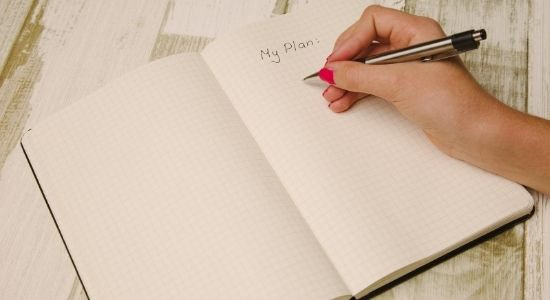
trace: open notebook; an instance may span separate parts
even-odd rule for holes
[[[330,112],[321,96],[323,87],[304,84],[301,79],[321,66],[337,35],[360,16],[365,4],[351,1],[333,5],[317,5],[308,10],[275,18],[217,39],[200,54],[181,54],[155,61],[115,81],[45,121],[25,134],[21,143],[87,293],[93,299],[166,298],[215,299],[326,299],[349,295],[362,296],[479,237],[530,212],[534,203],[524,187],[441,154],[427,139],[421,130],[402,117],[385,101],[370,97],[341,115]]]

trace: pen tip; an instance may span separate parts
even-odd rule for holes
[[[317,72],[315,73],[310,75],[303,78],[304,81],[311,78],[317,77],[319,74],[319,72]]]

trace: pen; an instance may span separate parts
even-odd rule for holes
[[[487,36],[485,29],[479,30],[471,30],[451,35],[447,37],[409,46],[405,48],[394,50],[355,60],[367,64],[386,64],[404,62],[416,60],[420,60],[423,62],[429,62],[436,61],[452,57],[464,52],[478,48],[481,40],[485,40]],[[319,76],[319,71],[304,78],[304,80]]]

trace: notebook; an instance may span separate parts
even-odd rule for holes
[[[429,142],[422,130],[401,116],[384,100],[372,97],[362,100],[345,114],[331,113],[321,95],[324,86],[304,84],[301,79],[321,67],[337,36],[363,13],[365,2],[348,1],[335,5],[328,2],[247,27],[214,40],[202,53],[173,55],[150,63],[118,79],[32,128],[22,139],[22,146],[87,294],[91,299],[220,299],[306,299],[359,298],[476,239],[531,212],[534,204],[528,192],[520,185],[444,155]]]

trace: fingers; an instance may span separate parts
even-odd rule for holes
[[[414,79],[415,62],[386,65],[367,65],[353,61],[353,60],[412,45],[432,39],[443,37],[444,33],[438,22],[428,18],[411,15],[397,10],[374,5],[366,8],[360,19],[353,24],[341,34],[335,43],[332,54],[328,57],[325,66],[320,72],[319,77],[332,85],[322,94],[330,102],[329,107],[337,113],[349,109],[355,102],[369,94],[393,101],[399,98],[399,92],[407,83],[409,79]]]
[[[406,81],[407,75],[413,68],[409,65],[417,62],[383,65],[366,65],[362,63],[350,61],[341,61],[328,63],[321,73],[320,78],[340,89],[352,92],[367,94],[372,94],[385,99],[394,99],[402,84]],[[327,90],[327,94],[331,90]]]
[[[443,31],[437,22],[428,18],[420,17],[412,15],[393,9],[374,5],[367,8],[358,21],[342,34],[338,40],[334,51],[326,61],[331,62],[345,60],[350,60],[358,55],[374,41],[377,40],[386,44],[390,44],[394,48],[400,48],[408,46],[415,41],[435,37],[443,36]]]
[[[358,22],[359,21],[357,21],[345,30],[337,39],[335,43],[333,49],[333,53],[337,48],[338,50],[339,46],[351,36],[355,27]]]
[[[339,46],[331,55],[329,61],[347,60],[353,58],[362,50],[366,48],[378,37],[391,41],[391,35],[393,27],[405,22],[401,19],[408,14],[396,10],[374,5],[367,8],[364,12],[359,20],[350,28],[351,30],[345,32],[345,38],[340,41]],[[407,26],[403,24],[402,26]]]
[[[338,88],[334,86],[330,86],[326,88],[326,89],[322,94],[325,99],[330,102],[336,101],[337,100],[343,97],[346,93],[346,91],[342,89]]]
[[[388,44],[374,43],[372,43],[369,47],[363,50],[357,55],[352,59],[355,59],[364,58],[385,52],[390,51],[395,49],[392,45]]]
[[[347,110],[353,106],[356,102],[368,96],[362,93],[346,92],[346,94],[341,98],[335,101],[329,103],[328,107],[334,112],[339,113],[339,112],[343,112]]]
[[[334,86],[329,86],[323,93],[324,98],[329,102],[328,107],[334,112],[342,112],[348,110],[355,103],[361,99],[366,97],[368,95],[363,93],[349,92],[346,91]]]

